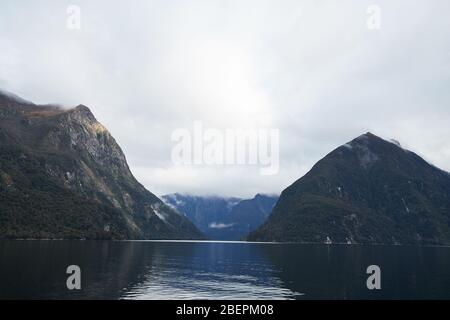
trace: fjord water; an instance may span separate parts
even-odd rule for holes
[[[357,245],[281,244],[204,242],[109,241],[0,241],[0,298],[55,299],[280,299],[450,299],[450,247],[361,246]],[[69,291],[66,287],[66,268],[70,265],[78,265],[81,269],[82,290]],[[381,290],[371,291],[366,288],[366,267],[373,264],[379,265],[381,269]]]

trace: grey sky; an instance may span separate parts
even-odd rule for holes
[[[259,192],[278,193],[306,172],[318,160],[336,147],[369,130],[385,138],[393,138],[441,168],[450,170],[450,4],[448,0],[346,1],[210,1],[118,1],[113,5],[111,1],[24,1],[2,0],[0,4],[0,87],[38,103],[58,102],[68,106],[82,103],[89,106],[98,119],[108,128],[124,150],[133,173],[150,190],[159,195],[172,192],[249,196]],[[207,127],[222,129],[250,126],[261,119],[280,130],[280,173],[272,176],[261,176],[257,167],[200,166],[174,167],[169,156],[174,143],[169,139],[172,131],[179,128],[192,128],[192,121],[199,120]],[[81,7],[81,30],[66,29],[66,8],[70,3]],[[368,5],[377,4],[381,10],[381,30],[369,30],[366,26]]]

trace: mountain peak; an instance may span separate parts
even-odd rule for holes
[[[395,139],[386,140],[370,132],[365,133],[359,136],[347,143],[342,146],[349,148],[347,149],[351,149],[354,147],[358,146],[367,148],[374,143],[378,142],[381,143],[385,143],[394,144],[395,146],[403,149],[399,141]]]
[[[86,106],[82,104],[79,105],[72,109],[73,111],[81,113],[92,114],[91,110]]]
[[[401,148],[399,143],[385,140],[377,136],[370,132],[366,132],[368,133],[361,135],[349,142],[340,147],[348,149],[352,153],[356,155],[358,159],[361,166],[367,168],[378,161],[382,156],[392,152],[391,146],[395,146],[395,148]]]
[[[81,104],[71,109],[59,107],[55,105],[32,105],[22,102],[13,95],[1,93],[0,98],[0,153],[5,156],[0,158],[0,188],[3,198],[0,202],[1,230],[12,230],[6,234],[0,232],[0,237],[13,238],[41,238],[140,239],[201,239],[204,237],[192,223],[169,207],[162,204],[161,200],[141,185],[132,175],[121,148],[103,125],[97,121],[89,108]],[[32,205],[36,203],[43,204],[38,206]],[[3,175],[9,179],[2,179]]]
[[[82,120],[80,121],[87,119],[91,122],[97,122],[97,121],[94,115],[88,107],[82,104],[81,104],[70,110],[68,111],[72,114],[79,120]]]
[[[90,110],[87,106],[83,104],[80,104],[74,108],[77,110],[90,111]]]
[[[440,221],[448,221],[450,209],[450,178],[449,174],[431,165],[415,153],[401,148],[397,142],[385,140],[370,133],[366,133],[330,153],[314,165],[310,171],[283,191],[269,219],[258,229],[250,234],[248,240],[259,241],[328,242],[351,243],[416,244],[450,244],[450,227]]]
[[[341,146],[351,150],[356,147],[362,147],[367,150],[370,141],[376,139],[378,139],[383,140],[370,132],[366,133],[361,135],[348,142]]]
[[[257,193],[254,197],[253,199],[261,199],[274,198],[278,198],[279,195],[275,194],[269,194],[261,193]]]
[[[354,139],[354,141],[367,141],[369,139],[379,139],[384,140],[371,132],[367,132],[367,133],[361,135]]]

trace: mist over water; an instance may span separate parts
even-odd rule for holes
[[[450,298],[450,247],[411,247],[387,246],[279,244],[208,242],[102,241],[63,241],[0,241],[0,298],[67,299],[79,298],[84,299],[402,299],[437,299]],[[368,290],[366,286],[366,267],[373,264],[380,265],[382,290]],[[70,265],[80,265],[82,289],[69,291],[66,286],[66,268]]]

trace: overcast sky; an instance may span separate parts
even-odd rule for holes
[[[140,182],[157,195],[179,192],[247,197],[257,193],[279,193],[309,170],[314,163],[338,146],[368,131],[388,139],[394,138],[440,168],[450,171],[450,9],[449,0],[327,1],[263,1],[213,1],[166,1],[92,1],[30,1],[2,0],[0,4],[0,87],[37,103],[59,102],[69,107],[84,103],[110,131],[124,151],[132,171]],[[178,128],[190,129],[197,119],[206,127],[218,129],[254,127],[260,125],[280,129],[280,170],[278,174],[264,177],[255,166],[175,166],[171,160],[171,133]],[[67,7],[72,4],[81,8],[81,30],[67,29]],[[381,9],[380,30],[367,28],[368,6],[374,4]]]

